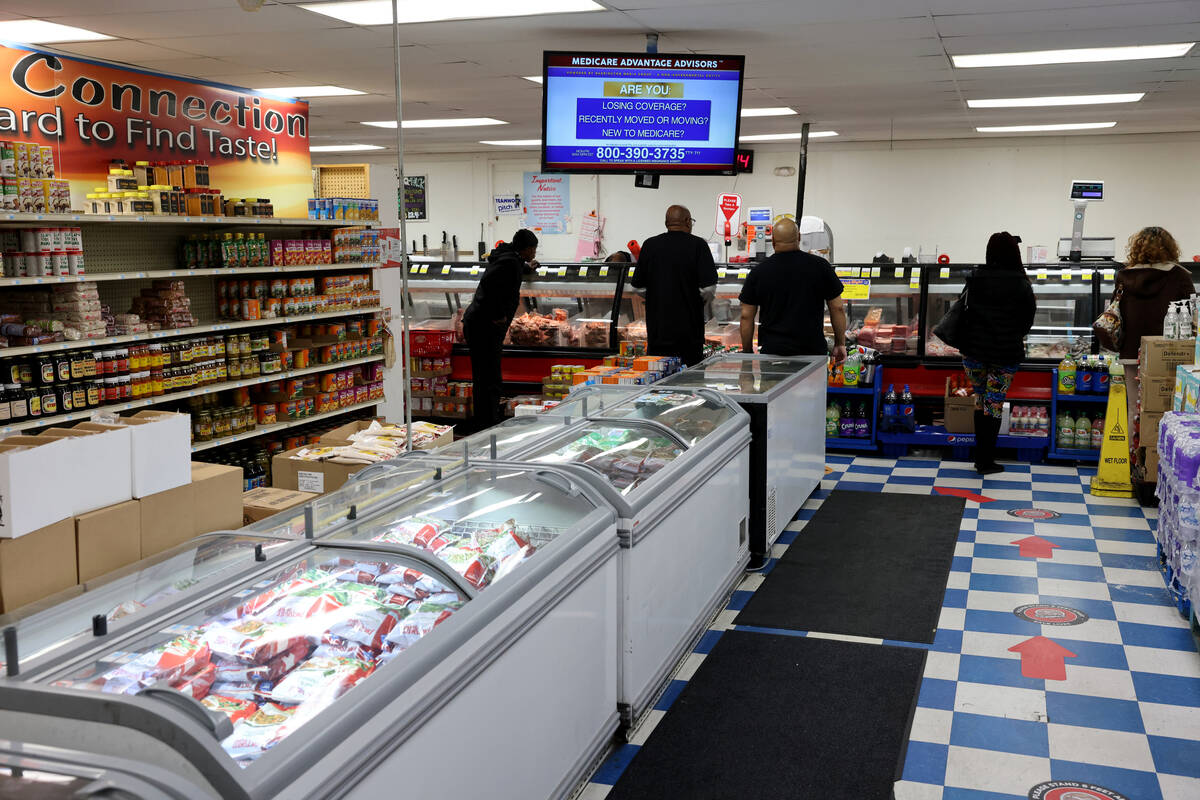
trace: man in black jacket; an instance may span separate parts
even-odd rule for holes
[[[718,278],[712,255],[705,240],[691,233],[694,222],[688,209],[679,205],[672,205],[666,212],[665,224],[667,232],[648,239],[643,243],[631,281],[632,287],[646,290],[647,354],[679,357],[685,365],[692,366],[701,361],[704,342],[704,301],[711,298]]]
[[[463,322],[464,333],[470,352],[473,384],[474,422],[480,429],[494,425],[501,420],[500,403],[502,382],[501,357],[503,342],[520,302],[520,289],[523,278],[537,267],[535,259],[538,242],[537,236],[525,228],[516,232],[511,243],[501,243],[488,255],[488,265],[480,280],[472,301],[464,313]]]

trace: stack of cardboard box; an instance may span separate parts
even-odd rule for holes
[[[200,533],[241,527],[242,469],[190,462],[190,421],[187,415],[145,411],[112,423],[83,423],[73,428],[49,428],[34,436],[15,436],[0,440],[0,611],[7,612],[175,546]]]
[[[1138,400],[1132,425],[1136,426],[1138,447],[1134,457],[1135,468],[1143,482],[1156,483],[1158,458],[1157,433],[1162,414],[1174,408],[1178,367],[1195,364],[1196,343],[1194,339],[1180,340],[1155,336],[1142,338],[1139,350],[1137,381]]]

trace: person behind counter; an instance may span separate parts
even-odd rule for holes
[[[976,472],[984,475],[1002,472],[1005,468],[995,462],[995,452],[1006,395],[1020,363],[1025,358],[1024,339],[1032,326],[1036,310],[1034,294],[1022,262],[1018,238],[1005,231],[991,235],[987,246],[985,263],[966,278],[965,338],[960,348],[965,372],[974,390],[976,407],[974,415]]]
[[[799,229],[794,220],[785,218],[773,225],[772,237],[775,253],[749,272],[740,294],[741,310],[740,328],[743,352],[753,353],[756,317],[761,316],[758,334],[760,353],[780,356],[827,355],[827,345],[824,334],[824,314],[827,307],[834,334],[833,359],[839,363],[846,359],[845,333],[847,321],[842,293],[844,287],[827,259],[800,251]]]
[[[473,298],[463,316],[463,332],[469,348],[473,382],[474,422],[480,429],[497,424],[501,419],[500,405],[502,382],[501,360],[503,343],[519,304],[522,279],[533,272],[538,265],[535,259],[538,243],[536,235],[528,230],[522,229],[515,232],[511,243],[501,243],[488,255],[488,265],[480,279]]]
[[[1152,226],[1138,231],[1129,239],[1126,265],[1117,274],[1114,297],[1119,296],[1119,306],[1123,324],[1123,338],[1118,349],[1112,341],[1100,341],[1106,349],[1119,350],[1121,359],[1137,359],[1142,336],[1162,335],[1163,321],[1171,302],[1187,299],[1195,290],[1190,273],[1178,264],[1180,251],[1175,238],[1162,227]]]
[[[606,263],[632,263],[632,259],[629,253],[622,250],[611,253],[605,260]]]
[[[646,290],[647,354],[679,357],[688,367],[697,364],[703,357],[704,333],[704,300],[715,294],[717,275],[712,255],[705,240],[691,233],[695,221],[686,207],[674,204],[667,209],[665,222],[666,232],[647,239],[643,244],[631,281],[632,287]]]

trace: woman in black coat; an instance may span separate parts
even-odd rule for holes
[[[1024,340],[1032,326],[1037,303],[1022,263],[1018,238],[1006,232],[992,234],[988,243],[985,264],[974,271],[966,280],[966,333],[961,348],[965,372],[974,389],[976,400],[974,419],[976,441],[975,470],[984,475],[1004,471],[995,461],[995,451],[1006,394],[1020,363],[1025,357]]]

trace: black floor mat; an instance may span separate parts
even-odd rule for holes
[[[608,800],[705,800],[805,798],[888,798],[899,775],[925,657],[925,650],[727,630],[615,785]]]
[[[965,504],[960,497],[832,491],[734,621],[741,625],[853,635],[932,644]]]

